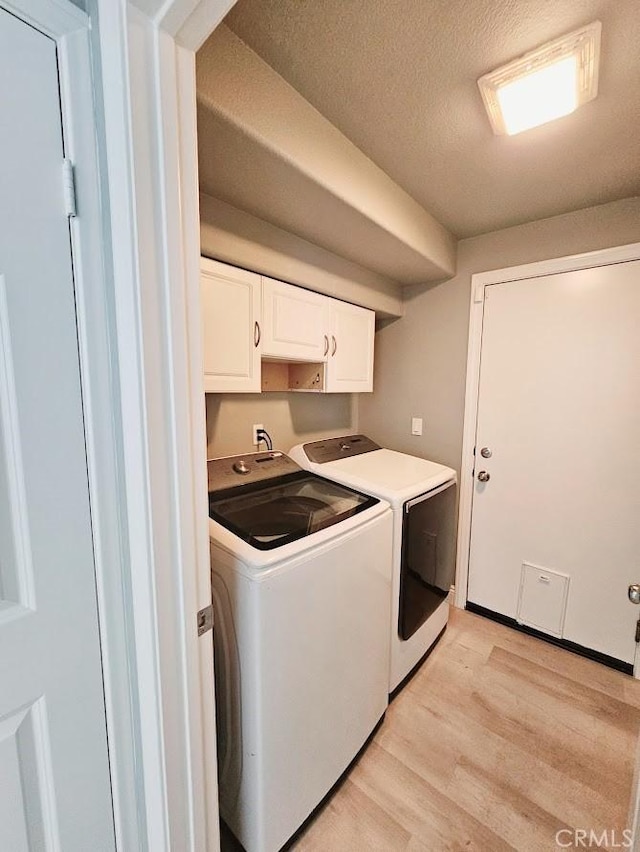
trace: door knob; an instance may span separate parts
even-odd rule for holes
[[[630,601],[635,604],[640,604],[640,584],[636,583],[634,584],[630,584],[628,588],[628,596]]]
[[[490,479],[490,474],[486,471],[483,470],[478,473],[477,477],[478,481],[483,482],[481,483],[488,482]],[[639,592],[640,594],[640,590],[639,588]]]

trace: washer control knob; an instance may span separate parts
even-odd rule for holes
[[[250,467],[244,459],[241,459],[233,464],[233,470],[237,473],[243,475],[250,473]]]
[[[339,445],[339,449],[342,451],[350,450],[351,446],[348,442],[342,442]]]

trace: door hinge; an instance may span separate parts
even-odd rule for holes
[[[73,163],[69,158],[63,158],[63,191],[66,217],[72,218],[77,216],[75,177]]]
[[[213,629],[214,620],[213,611],[213,606],[210,605],[197,612],[197,629],[198,637]]]

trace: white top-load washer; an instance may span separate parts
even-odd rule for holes
[[[294,446],[289,455],[302,466],[329,478],[388,501],[393,511],[393,553],[389,691],[393,692],[420,661],[446,626],[449,608],[448,594],[455,577],[456,489],[456,472],[449,467],[406,454],[382,448],[364,435],[352,435]]]
[[[302,824],[350,764],[384,714],[387,704],[392,513],[387,503],[303,470],[281,452],[264,452],[213,460],[208,463],[211,566],[215,629],[215,660],[220,800],[221,815],[248,852],[276,852]]]

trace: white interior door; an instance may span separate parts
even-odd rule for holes
[[[627,585],[640,580],[640,260],[485,287],[468,589],[468,601],[626,663],[633,663],[635,623],[640,611],[627,600]],[[483,483],[477,480],[482,471],[491,477]]]
[[[111,850],[115,848],[106,736],[88,488],[70,240],[62,189],[63,144],[55,42],[0,8],[0,90],[2,189],[0,196],[0,850]]]

